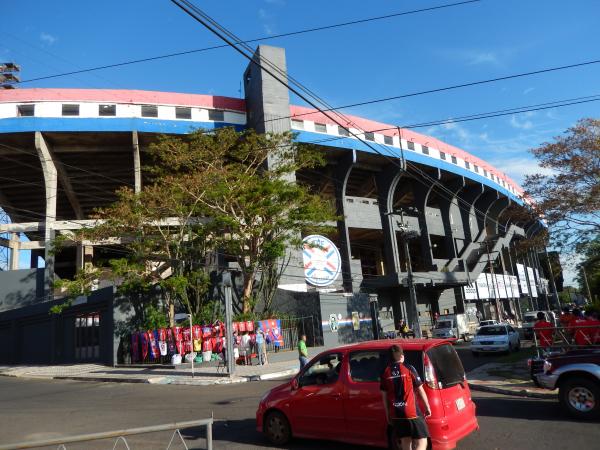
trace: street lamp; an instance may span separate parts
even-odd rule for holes
[[[408,242],[411,239],[417,238],[420,235],[418,231],[410,229],[407,223],[404,222],[404,210],[402,209],[387,212],[385,215],[400,215],[400,220],[396,224],[401,237],[406,258],[407,266],[407,281],[409,292],[410,304],[410,308],[412,319],[411,328],[412,328],[416,338],[421,338],[422,336],[419,320],[417,301],[416,291],[415,291],[411,260]]]

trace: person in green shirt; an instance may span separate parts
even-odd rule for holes
[[[298,348],[300,367],[300,371],[308,362],[308,353],[306,343],[306,335],[301,335],[300,339],[299,339],[297,348]]]

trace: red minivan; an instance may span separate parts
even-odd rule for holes
[[[398,344],[404,349],[405,363],[414,366],[421,376],[429,401],[432,414],[426,419],[431,437],[430,445],[433,450],[452,449],[456,447],[457,442],[478,428],[474,404],[466,381],[464,368],[450,341],[438,339],[399,339],[391,340],[370,341],[338,347],[322,352],[311,360],[292,380],[265,393],[261,400],[256,414],[257,430],[264,433],[274,445],[283,445],[293,437],[334,440],[355,444],[382,447],[396,447],[391,442],[385,416],[379,382],[379,377],[388,363],[388,350],[391,345]]]

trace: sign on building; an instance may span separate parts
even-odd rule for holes
[[[521,291],[521,293],[525,295],[529,295],[529,291],[528,284],[526,276],[525,269],[524,265],[520,264],[516,264]]]
[[[304,272],[306,281],[313,286],[322,287],[331,285],[338,277],[341,271],[341,257],[338,248],[326,237],[318,235],[311,235],[303,238],[303,254]]]
[[[534,274],[534,272],[532,268],[531,267],[527,267],[527,274],[529,278],[529,285],[532,297],[533,297],[537,298],[538,296]]]

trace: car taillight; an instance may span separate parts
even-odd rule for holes
[[[424,354],[424,370],[425,382],[430,388],[435,389],[439,389],[437,377],[433,366],[428,356]]]

